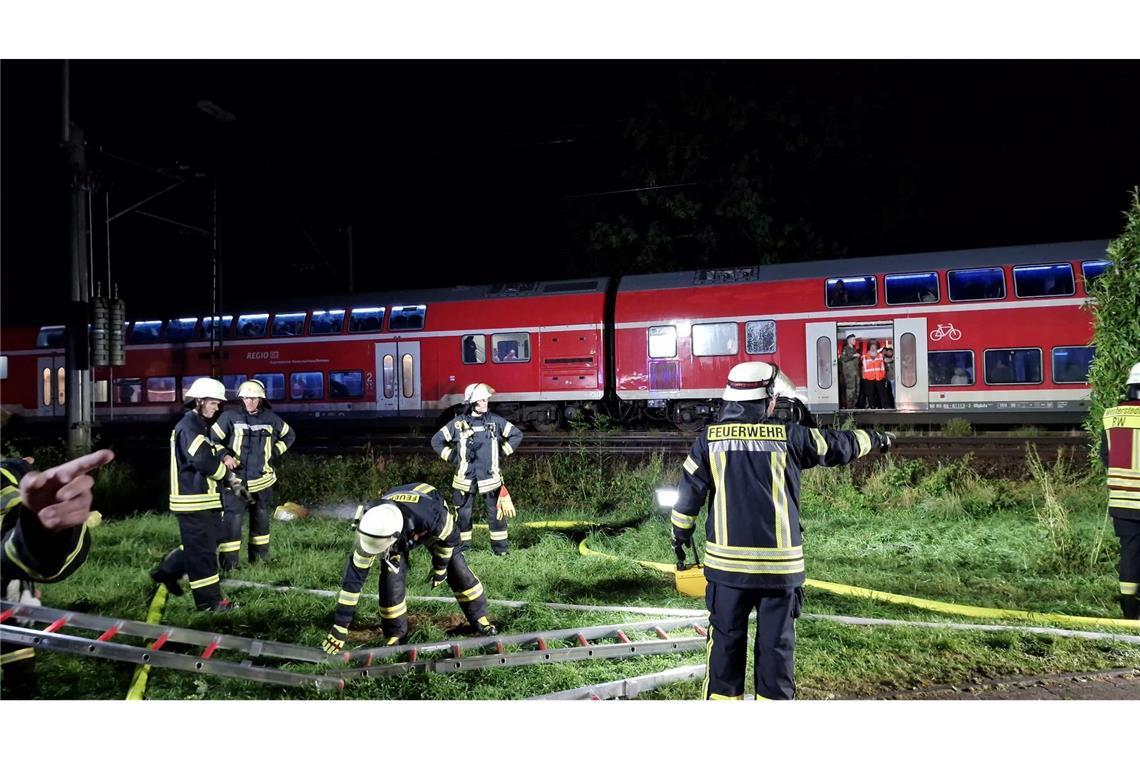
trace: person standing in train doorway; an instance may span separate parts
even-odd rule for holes
[[[856,408],[860,395],[861,355],[856,345],[856,336],[852,333],[847,336],[839,359],[841,367],[844,386],[844,406],[849,409]]]
[[[485,504],[492,550],[498,556],[506,555],[509,550],[507,519],[514,516],[514,509],[508,498],[500,499],[503,482],[500,467],[500,456],[510,456],[522,442],[523,434],[515,425],[489,410],[489,401],[495,390],[485,383],[473,383],[465,388],[463,412],[438,431],[431,439],[431,446],[443,460],[458,467],[452,482],[454,503],[458,508],[461,551],[469,548],[472,536],[474,502],[482,495]]]
[[[862,382],[860,400],[865,408],[885,409],[887,392],[886,385],[886,365],[877,340],[871,340],[868,345],[868,350],[862,357]]]

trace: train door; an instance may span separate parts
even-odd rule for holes
[[[40,357],[37,361],[37,376],[38,416],[61,416],[65,413],[66,401],[66,380],[65,357],[60,355],[45,357]]]
[[[421,385],[420,346],[419,342],[376,343],[377,408],[382,411],[402,412],[421,409]]]
[[[838,352],[836,344],[837,322],[806,323],[807,404],[813,412],[837,411],[839,407],[839,387],[837,374]]]
[[[901,318],[894,321],[895,371],[895,385],[894,389],[896,408],[902,410],[926,410],[929,404],[927,346],[927,320],[923,318]]]

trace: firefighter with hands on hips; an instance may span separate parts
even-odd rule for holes
[[[247,501],[251,498],[240,480],[232,471],[237,467],[237,461],[222,444],[211,441],[210,422],[216,417],[225,398],[225,388],[219,380],[199,377],[184,394],[188,410],[172,432],[170,440],[170,486],[169,507],[178,520],[182,544],[170,552],[150,574],[153,581],[165,585],[171,594],[180,596],[183,592],[178,579],[187,574],[196,606],[201,611],[224,612],[237,607],[221,594],[218,561],[218,547],[222,534],[221,512],[223,507],[220,485],[231,490]]]
[[[274,466],[295,441],[296,435],[293,429],[273,411],[267,399],[264,385],[257,379],[242,382],[237,393],[243,409],[223,411],[211,428],[215,441],[222,444],[237,463],[234,473],[248,490],[251,499],[248,503],[231,492],[223,493],[223,538],[219,548],[219,562],[223,571],[236,569],[239,561],[243,517],[247,507],[250,515],[248,557],[250,564],[269,558],[270,519],[277,476]]]
[[[884,452],[892,444],[892,436],[871,431],[826,431],[784,420],[777,410],[779,396],[794,393],[794,386],[776,365],[758,361],[737,364],[730,372],[719,419],[702,430],[684,463],[678,501],[672,512],[673,548],[682,559],[685,547],[691,547],[697,515],[708,498],[704,570],[709,618],[705,699],[742,699],[744,691],[748,618],[753,609],[758,613],[755,644],[755,691],[758,699],[793,699],[795,694],[794,669],[795,625],[803,604],[804,559],[799,518],[800,472],[806,468],[846,464],[876,449]]]
[[[431,444],[436,453],[448,463],[457,465],[457,471],[452,481],[453,499],[458,508],[462,548],[467,549],[471,541],[474,505],[480,495],[484,499],[492,550],[498,556],[506,555],[509,550],[507,519],[516,515],[508,495],[500,499],[503,483],[500,467],[500,457],[512,454],[522,442],[523,434],[516,426],[502,417],[488,410],[489,401],[495,390],[484,383],[474,383],[466,387],[464,399],[466,405],[463,412],[432,436]]]
[[[425,483],[410,483],[396,487],[359,513],[355,522],[356,544],[347,561],[334,615],[334,622],[321,648],[330,655],[338,654],[345,645],[348,629],[354,618],[361,591],[373,564],[380,564],[379,603],[385,646],[403,643],[408,633],[406,598],[406,580],[410,551],[420,544],[430,552],[432,559],[428,579],[431,589],[447,582],[472,628],[481,635],[495,635],[498,631],[487,618],[487,602],[481,582],[470,570],[459,546],[459,532],[456,516],[433,486]]]
[[[91,511],[93,479],[87,472],[114,460],[114,452],[104,449],[77,458],[43,472],[32,471],[32,458],[2,460],[0,464],[0,513],[2,517],[2,537],[0,543],[0,581],[6,601],[39,607],[35,584],[59,582],[69,577],[84,563],[91,545],[86,523]],[[0,663],[3,673],[3,691],[6,698],[30,698],[38,696],[33,647],[4,643],[0,649]]]
[[[1120,542],[1119,579],[1120,605],[1125,619],[1140,620],[1140,363],[1136,363],[1131,369],[1126,381],[1126,399],[1117,406],[1104,410],[1101,456],[1107,472],[1109,514],[1113,518],[1114,530]]]

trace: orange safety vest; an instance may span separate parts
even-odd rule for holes
[[[869,353],[862,356],[862,373],[863,379],[875,381],[884,380],[886,376],[885,361],[881,353],[873,356]]]

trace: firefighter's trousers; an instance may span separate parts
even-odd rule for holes
[[[1115,532],[1120,541],[1120,559],[1118,568],[1119,574],[1120,603],[1123,615],[1128,619],[1140,619],[1140,520],[1132,520],[1113,517]]]
[[[187,575],[195,603],[199,609],[205,609],[222,600],[218,562],[218,547],[222,533],[222,509],[210,509],[190,512],[176,512],[181,535],[182,544],[163,559],[160,568],[163,573],[178,578]]]
[[[389,639],[404,639],[408,632],[406,598],[407,554],[394,556],[390,561],[380,560],[379,603],[383,635]],[[487,603],[482,584],[469,568],[462,552],[457,550],[453,554],[447,569],[447,582],[468,621],[474,626],[487,625]]]
[[[757,611],[757,630],[754,646],[754,669],[756,699],[793,699],[795,694],[794,668],[795,618],[799,616],[803,597],[802,588],[745,589],[708,581],[706,591],[706,603],[710,616],[706,648],[707,668],[704,690],[704,699],[742,699],[744,691],[748,618],[753,611]]]
[[[498,500],[501,487],[497,487],[481,495],[477,493],[476,486],[472,486],[470,491],[465,493],[457,490],[453,494],[453,501],[458,510],[461,547],[466,550],[471,544],[474,506],[479,498],[483,498],[486,511],[491,547],[496,554],[504,554],[509,550],[508,525],[507,520],[498,518]]]
[[[237,568],[240,555],[243,517],[248,509],[249,515],[248,560],[252,564],[268,558],[270,539],[270,518],[274,497],[274,487],[252,493],[255,504],[249,504],[229,491],[223,492],[223,534],[222,541],[219,545],[219,561],[222,570],[232,570]]]

